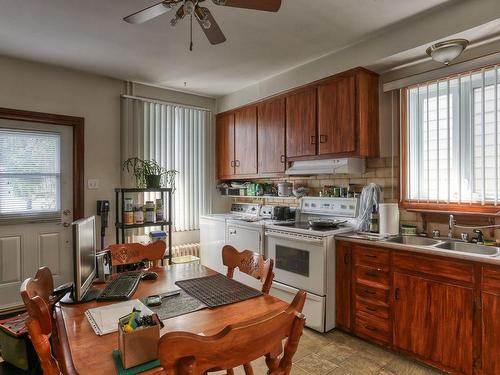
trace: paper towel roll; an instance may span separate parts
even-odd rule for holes
[[[397,203],[379,203],[379,231],[381,235],[395,235],[399,234],[399,208]]]

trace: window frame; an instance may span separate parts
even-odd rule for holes
[[[410,89],[421,86],[423,84],[430,84],[437,83],[443,80],[450,80],[461,76],[474,74],[492,68],[500,69],[500,65],[492,64],[480,68],[455,74],[426,82],[416,84],[400,89],[400,135],[401,139],[400,148],[401,169],[400,186],[400,207],[410,211],[460,213],[466,213],[490,215],[500,213],[500,200],[496,204],[493,202],[466,202],[462,203],[452,202],[440,202],[432,201],[418,202],[414,200],[410,200],[408,195],[408,178],[409,174],[408,165],[408,130],[407,123],[409,114],[408,107],[408,94]],[[475,88],[472,87],[471,94]],[[500,90],[498,94],[500,97]]]
[[[85,205],[84,194],[85,187],[84,178],[84,126],[85,122],[84,118],[79,117],[38,112],[7,108],[0,107],[0,119],[29,122],[35,124],[39,123],[44,124],[49,124],[65,126],[71,126],[73,129],[73,185],[73,221],[84,217],[84,203]]]

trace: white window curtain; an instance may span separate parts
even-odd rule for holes
[[[173,222],[175,231],[187,231],[199,229],[199,219],[200,215],[211,212],[213,179],[215,174],[212,148],[213,138],[212,114],[209,110],[137,98],[123,96],[122,101],[122,162],[130,157],[138,157],[142,159],[153,159],[166,169],[174,169],[179,172],[176,178],[175,185],[176,190],[173,195]],[[134,182],[124,172],[122,180],[123,186],[133,186]],[[158,198],[151,194],[146,194],[144,200],[150,200]]]
[[[499,68],[495,66],[480,70],[422,84],[408,88],[407,106],[408,110],[406,127],[407,135],[407,188],[406,195],[409,201],[419,202],[499,204],[500,154],[500,97]]]

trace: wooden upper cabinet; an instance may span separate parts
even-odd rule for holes
[[[219,178],[226,178],[234,175],[234,114],[229,114],[217,115],[216,122],[217,166],[217,174]]]
[[[234,115],[234,133],[235,151],[234,155],[235,175],[253,175],[257,173],[257,106],[250,106],[236,111]]]
[[[278,98],[278,99],[266,101],[258,105],[258,173],[283,173],[286,167],[285,152],[285,98]]]
[[[317,98],[316,87],[312,87],[286,96],[286,153],[287,157],[297,157],[312,156],[316,155],[317,134],[316,127],[316,100]]]
[[[344,154],[355,153],[357,149],[356,108],[356,84],[355,75],[333,80],[318,87],[318,122],[319,144],[318,155],[332,154]]]

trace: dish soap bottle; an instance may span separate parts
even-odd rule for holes
[[[370,232],[374,233],[378,233],[379,231],[379,214],[378,214],[376,205],[373,205],[372,211],[370,215]]]

